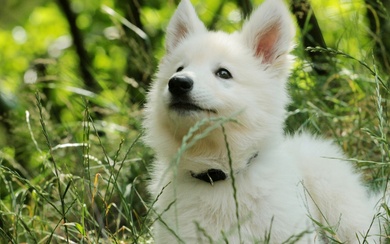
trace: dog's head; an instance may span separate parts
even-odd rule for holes
[[[231,34],[208,31],[197,15],[189,0],[182,0],[168,26],[166,40],[166,54],[161,63],[154,83],[148,95],[145,124],[147,141],[159,154],[170,153],[175,153],[183,137],[196,122],[204,118],[217,117],[227,117],[237,114],[236,118],[239,123],[231,126],[226,125],[226,132],[231,143],[236,142],[241,148],[257,147],[272,134],[281,134],[284,117],[284,108],[288,100],[285,87],[291,61],[288,54],[291,48],[294,35],[294,28],[288,10],[281,0],[268,0],[255,11],[240,31]],[[210,143],[203,143],[209,148],[226,146],[215,134],[204,139]],[[172,149],[172,141],[176,142],[176,148]]]

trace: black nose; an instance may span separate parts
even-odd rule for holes
[[[193,87],[193,80],[190,78],[186,76],[182,76],[178,75],[173,77],[169,80],[169,85],[168,83],[170,93],[171,93],[176,96],[183,95],[184,95],[191,91]]]

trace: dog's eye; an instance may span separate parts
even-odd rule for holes
[[[176,72],[179,72],[183,70],[185,68],[183,66],[179,66],[181,67],[177,68]]]
[[[231,73],[226,69],[225,68],[221,68],[217,70],[216,73],[217,76],[223,79],[231,79],[232,77]]]

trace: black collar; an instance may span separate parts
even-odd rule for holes
[[[213,185],[213,183],[221,180],[225,180],[227,178],[227,174],[221,170],[219,169],[210,169],[206,171],[198,174],[191,172],[191,176],[197,179],[204,181]]]
[[[228,177],[228,174],[219,169],[208,169],[207,171],[200,173],[197,174],[193,172],[191,172],[191,176],[195,178],[211,184],[212,186],[215,182],[219,181],[224,180]],[[252,160],[258,156],[258,152],[257,152],[249,159],[247,164],[249,164]]]

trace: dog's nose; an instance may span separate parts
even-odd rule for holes
[[[193,80],[190,78],[186,76],[182,76],[178,75],[173,77],[169,80],[169,85],[168,83],[170,93],[177,96],[186,94],[192,90],[193,86]]]

